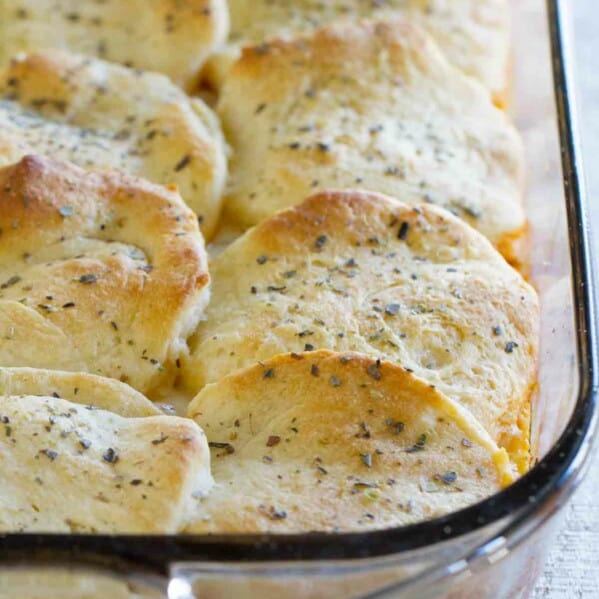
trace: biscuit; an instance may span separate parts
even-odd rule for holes
[[[212,298],[205,318],[190,341],[191,356],[183,368],[189,388],[198,389],[236,370],[281,353],[320,349],[359,352],[401,364],[471,411],[496,442],[507,449],[522,471],[528,466],[529,411],[531,391],[536,379],[539,308],[536,292],[510,267],[483,236],[448,212],[430,205],[411,207],[382,195],[352,191],[323,193],[311,197],[297,207],[283,211],[251,229],[211,262]]]
[[[481,500],[513,481],[506,452],[500,450],[470,413],[401,367],[357,354],[344,354],[322,351],[291,355],[280,355],[235,373],[206,388],[191,402],[188,414],[202,426],[211,445],[215,488],[202,504],[202,519],[189,525],[192,532],[261,532],[352,531],[399,526],[434,518]]]
[[[86,405],[91,405],[99,409],[112,412],[124,417],[130,418],[162,415],[162,413],[152,402],[129,386],[116,380],[80,372],[72,372],[56,371],[32,368],[10,368],[0,367],[0,395],[7,396],[26,396],[57,397],[75,403]]]
[[[197,325],[209,296],[209,279],[204,244],[195,217],[176,192],[118,173],[94,174],[70,164],[40,157],[28,156],[15,165],[0,169],[0,362],[0,366],[24,366],[88,372],[123,380],[142,392],[148,392],[174,377],[180,355],[187,351],[186,338]]]
[[[162,75],[139,72],[96,59],[56,52],[29,54],[14,61],[0,77],[0,165],[12,164],[26,154],[36,153],[70,161],[90,170],[116,170],[142,177],[161,184],[177,184],[183,198],[199,217],[204,235],[209,238],[215,230],[222,202],[222,192],[226,176],[226,159],[223,139],[216,116],[200,99],[191,99]]]
[[[168,76],[178,85],[189,86],[194,82],[201,67],[213,49],[226,40],[229,22],[226,0],[101,0],[1,0],[0,5],[0,64],[6,62],[20,52],[42,49],[60,49],[98,57],[135,68],[160,72]]]
[[[333,25],[302,38],[245,49],[227,76],[217,108],[233,152],[226,208],[228,217],[246,226],[254,225],[278,210],[296,204],[313,191],[334,188],[358,188],[390,194],[410,204],[425,202],[441,205],[469,222],[485,235],[511,259],[517,258],[517,242],[527,226],[522,202],[523,182],[523,151],[520,137],[505,115],[492,104],[484,87],[449,65],[433,42],[421,30],[404,22]]]
[[[121,383],[83,374],[39,372],[15,369],[0,369],[0,476],[2,483],[0,531],[99,533],[174,533],[182,527],[197,507],[197,498],[208,492],[212,485],[207,440],[201,429],[189,419],[157,415],[151,403]],[[105,408],[115,409],[120,413],[108,412]],[[67,398],[58,397],[62,391]]]
[[[425,2],[418,0],[387,0],[380,2],[369,0],[328,0],[324,2],[305,0],[290,2],[286,0],[229,0],[231,19],[231,31],[227,45],[209,60],[207,70],[216,84],[224,78],[228,69],[244,47],[257,45],[280,37],[288,39],[301,34],[310,33],[319,27],[335,22],[356,22],[365,18],[382,21],[403,17],[425,29],[435,40],[452,63],[481,82],[493,95],[499,103],[504,103],[508,82],[510,55],[510,8],[507,0],[461,0]]]

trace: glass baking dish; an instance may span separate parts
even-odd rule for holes
[[[568,40],[570,2],[560,0],[514,0],[514,63],[513,115],[523,135],[528,155],[528,197],[531,279],[542,296],[542,328],[539,388],[534,400],[532,438],[538,461],[531,471],[511,487],[481,503],[442,518],[407,527],[367,533],[241,536],[103,536],[16,534],[0,535],[0,597],[166,597],[174,599],[237,597],[251,598],[374,597],[446,597],[507,598],[526,597],[534,584],[559,523],[559,512],[584,475],[597,425],[597,357],[593,279],[587,214],[576,122],[570,45]]]

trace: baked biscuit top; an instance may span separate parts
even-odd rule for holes
[[[227,0],[0,0],[0,65],[7,62],[21,52],[55,49],[65,50],[93,56],[135,68],[160,72],[168,76],[177,84],[188,87],[193,84],[201,67],[211,52],[226,39],[229,22]]]
[[[162,75],[134,70],[93,58],[58,52],[22,55],[0,74],[0,165],[12,164],[25,155],[35,153],[70,161],[86,169],[116,171],[143,177],[151,181],[165,185],[176,184],[184,200],[198,216],[204,235],[209,239],[217,225],[226,173],[225,147],[217,117],[200,99],[189,97]]]
[[[522,204],[523,154],[520,137],[505,115],[492,104],[485,89],[450,65],[430,38],[419,29],[404,21],[384,23],[336,24],[317,31],[314,35],[247,48],[226,77],[217,108],[233,151],[226,209],[228,217],[244,226],[253,225],[282,208],[293,205],[317,190],[335,188],[358,188],[390,194],[408,203],[429,202],[445,207],[477,228],[511,259],[515,251],[511,243],[524,232],[526,221]]]
[[[88,372],[123,380],[144,393],[175,377],[179,357],[186,349],[186,338],[197,325],[208,299],[209,278],[203,240],[195,216],[174,191],[117,173],[105,174],[89,173],[73,165],[30,155],[17,164],[0,170],[0,366],[24,366]]]
[[[512,481],[509,460],[468,412],[399,366],[371,359],[359,354],[321,351],[275,357],[237,372],[204,389],[191,403],[188,414],[204,428],[211,446],[215,488],[202,503],[202,518],[189,526],[191,532],[289,532],[362,530],[399,526],[440,516],[485,498]]]
[[[231,19],[231,30],[226,50],[212,66],[221,71],[217,76],[222,79],[239,49],[270,41],[277,38],[289,38],[305,33],[334,22],[355,22],[365,18],[384,21],[402,16],[425,29],[435,40],[451,62],[466,73],[477,79],[489,89],[498,102],[504,102],[508,86],[510,53],[510,8],[507,0],[400,0],[373,1],[369,0],[260,0],[229,0]]]
[[[184,368],[189,387],[196,390],[240,368],[282,353],[321,349],[359,352],[403,365],[468,409],[524,470],[528,464],[529,406],[536,375],[539,310],[536,293],[483,236],[447,212],[430,205],[410,207],[391,198],[366,192],[336,192],[313,195],[297,207],[281,212],[251,229],[211,262],[212,298],[205,318],[190,341],[192,353]]]
[[[108,533],[176,533],[197,510],[199,498],[208,493],[212,485],[206,436],[195,423],[187,419],[163,415],[147,400],[122,383],[87,374],[0,368],[0,476],[2,483],[0,530],[27,532]]]

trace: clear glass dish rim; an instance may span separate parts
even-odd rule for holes
[[[18,533],[0,534],[0,564],[25,560],[29,563],[79,562],[122,569],[129,565],[165,575],[173,563],[201,562],[226,563],[237,562],[256,563],[332,561],[396,556],[457,539],[507,519],[508,523],[499,535],[510,536],[551,502],[564,501],[576,485],[576,480],[591,452],[592,440],[598,424],[597,396],[599,372],[598,368],[595,291],[590,237],[576,117],[571,57],[563,27],[569,11],[567,0],[547,0],[556,98],[570,239],[579,377],[578,395],[573,415],[557,443],[529,472],[510,487],[477,504],[443,517],[404,527],[361,533],[331,533],[232,535],[89,535]]]

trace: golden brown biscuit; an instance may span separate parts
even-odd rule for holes
[[[410,207],[383,195],[355,192],[325,192],[274,216],[247,232],[211,263],[212,297],[206,316],[190,343],[193,353],[183,369],[190,388],[197,389],[243,367],[278,354],[324,348],[339,351],[355,351],[401,364],[470,410],[498,444],[505,446],[522,471],[528,466],[529,401],[536,374],[539,308],[536,293],[503,259],[485,238],[451,214],[432,206]]]
[[[100,409],[94,403],[102,390],[101,406],[124,407],[126,412],[134,411],[130,401],[133,391],[116,382],[66,373],[42,373],[39,381],[33,376],[26,379],[8,370],[0,373],[0,476],[2,480],[0,531],[88,532],[109,533],[175,533],[197,508],[197,498],[207,493],[212,485],[207,441],[203,431],[191,420],[168,416],[126,417]],[[151,412],[151,405],[138,405],[137,411],[144,416]],[[57,396],[56,388],[67,390],[72,402]],[[83,383],[75,393],[71,385]],[[44,394],[41,381],[48,386]]]
[[[116,380],[80,372],[69,372],[31,368],[10,368],[0,367],[0,395],[7,396],[27,396],[58,397],[73,402],[112,412],[124,417],[141,417],[162,415],[161,411],[149,400],[131,387]]]
[[[506,452],[499,449],[470,413],[401,367],[359,355],[324,351],[278,356],[226,377],[202,390],[189,407],[189,414],[203,427],[211,445],[213,469],[216,486],[202,504],[202,518],[189,527],[193,532],[264,532],[349,531],[400,526],[446,514],[488,497],[513,480]]]
[[[243,47],[257,45],[279,37],[288,39],[298,34],[310,33],[318,27],[335,22],[356,22],[365,17],[382,21],[403,17],[424,28],[435,40],[452,63],[484,84],[498,101],[503,102],[508,83],[510,52],[510,9],[508,0],[386,0],[382,2],[369,0],[302,0],[291,2],[287,0],[229,0],[231,19],[231,30],[228,43],[216,56],[210,59],[207,69],[212,80],[218,85]]]
[[[121,174],[100,174],[87,172],[73,165],[30,155],[17,164],[0,170],[0,366],[25,366],[85,371],[123,380],[144,393],[173,377],[179,357],[187,349],[186,338],[197,325],[209,296],[206,254],[195,216],[176,192]]]
[[[0,0],[0,64],[7,62],[19,52],[52,49],[61,49],[98,57],[135,68],[162,72],[179,85],[188,86],[194,81],[202,65],[212,51],[226,39],[229,22],[226,0],[71,0]]]
[[[513,259],[512,244],[523,232],[526,223],[522,203],[523,155],[521,140],[505,115],[492,104],[485,89],[450,65],[427,35],[404,21],[392,23],[369,23],[332,25],[303,38],[246,49],[225,80],[218,109],[233,152],[226,209],[230,217],[249,227],[280,209],[296,204],[315,190],[331,188],[360,188],[391,194],[408,203],[431,202],[447,208],[472,224]]]
[[[209,238],[214,231],[220,214],[222,190],[226,176],[226,159],[223,140],[217,118],[200,99],[191,99],[162,75],[140,72],[96,59],[63,53],[51,52],[44,54],[29,54],[14,61],[0,77],[0,165],[12,164],[25,155],[35,153],[68,160],[90,170],[117,170],[146,178],[156,183],[177,185],[183,198],[199,217],[203,233]]]

